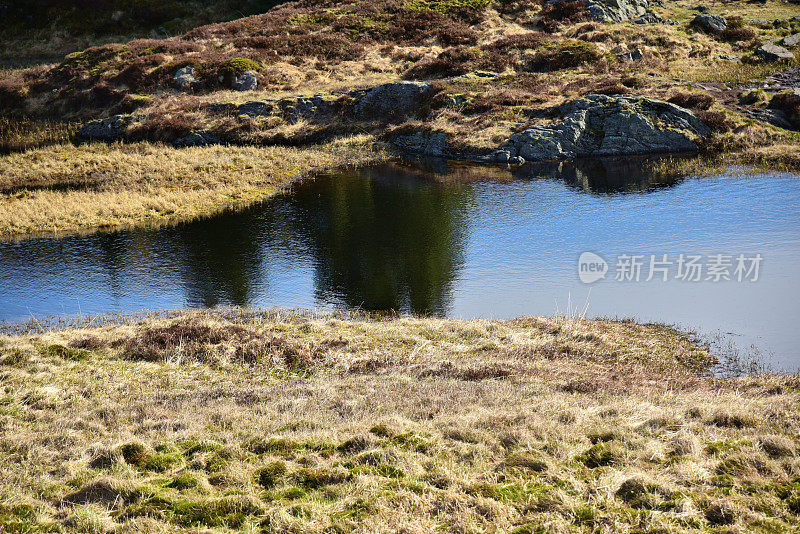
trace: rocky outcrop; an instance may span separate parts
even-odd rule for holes
[[[641,97],[629,97],[598,95],[591,95],[568,103],[559,108],[562,119],[546,125],[538,125],[511,136],[506,146],[491,154],[494,161],[507,162],[517,158],[528,160],[543,160],[620,155],[692,152],[698,149],[697,140],[710,134],[710,129],[689,111],[674,104]]]
[[[794,54],[785,48],[777,45],[768,43],[763,45],[756,51],[756,55],[766,61],[771,62],[785,61],[788,60],[790,61],[794,59]]]
[[[728,24],[725,18],[719,15],[709,14],[699,14],[692,20],[691,25],[709,33],[715,34],[719,34],[723,31],[728,28]]]
[[[141,115],[121,114],[104,119],[94,120],[83,125],[78,132],[78,138],[83,141],[96,141],[113,142],[124,138],[126,128],[133,123],[142,119]]]
[[[426,83],[401,81],[379,85],[367,91],[355,102],[354,113],[361,118],[372,119],[386,119],[403,117],[413,114],[422,107],[435,91]]]
[[[648,12],[649,0],[586,0],[586,9],[594,20],[601,22],[624,22],[633,20],[645,16]],[[642,23],[646,23],[659,20],[653,17],[642,19]],[[552,4],[553,3],[565,0],[551,0]]]

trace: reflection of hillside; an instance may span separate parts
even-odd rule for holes
[[[675,177],[665,178],[648,171],[642,158],[631,157],[623,159],[611,158],[527,164],[515,170],[514,175],[521,178],[549,177],[562,180],[571,187],[591,194],[612,194],[650,191],[656,189],[672,187],[683,180]]]
[[[408,175],[441,183],[468,183],[480,181],[507,182],[516,179],[526,179],[547,178],[561,180],[571,187],[591,194],[611,194],[635,192],[645,192],[676,185],[682,181],[683,177],[673,176],[667,177],[654,174],[647,169],[645,157],[628,157],[626,158],[609,158],[551,162],[531,162],[519,167],[509,167],[494,165],[481,165],[462,162],[450,162],[439,159],[427,159],[412,163],[395,163],[391,165]]]
[[[466,218],[465,210],[467,195],[466,190],[449,188],[421,180],[418,173],[409,172],[401,166],[386,166],[363,171],[370,179],[366,180],[357,173],[326,175],[299,185],[290,194],[275,200],[274,207],[291,221],[293,239],[302,240],[306,253],[314,258],[316,295],[321,299],[371,310],[394,310],[418,313],[445,314],[449,305],[451,282],[463,263],[462,255]]]

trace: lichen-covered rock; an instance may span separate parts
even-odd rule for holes
[[[689,111],[674,104],[641,97],[629,97],[598,95],[590,95],[563,105],[560,110],[563,118],[551,124],[534,126],[510,137],[507,145],[495,153],[495,160],[507,159],[517,156],[529,160],[569,159],[579,157],[688,152],[697,151],[697,140],[712,133],[709,128]]]
[[[196,69],[191,66],[185,66],[176,72],[173,78],[173,82],[178,89],[184,90],[188,90],[194,87],[198,82],[196,75]]]
[[[329,94],[317,94],[319,95],[295,97],[279,100],[277,104],[283,116],[287,121],[294,122],[305,119],[308,120],[318,120],[323,119],[331,115],[335,108],[335,103],[340,96]]]
[[[601,22],[624,22],[636,19],[643,16],[648,13],[649,0],[586,0],[586,9],[594,20]],[[550,3],[557,3],[565,0],[550,0]]]
[[[691,24],[709,33],[718,34],[728,28],[728,24],[725,18],[719,15],[711,14],[699,14],[692,20]]]
[[[110,142],[122,139],[125,134],[125,129],[131,124],[139,120],[139,116],[128,114],[120,114],[104,119],[91,121],[83,125],[80,129],[78,135],[79,139],[86,141],[101,141]]]
[[[273,110],[273,106],[271,102],[265,101],[248,101],[238,106],[237,111],[239,115],[246,115],[252,117],[262,116],[271,114]]]
[[[447,133],[439,131],[416,131],[410,133],[402,134],[397,136],[392,140],[392,144],[405,153],[429,156],[440,157],[449,155],[449,147]]]
[[[186,136],[177,139],[173,141],[173,145],[177,148],[204,146],[220,144],[224,143],[220,137],[206,130],[200,130],[191,133]]]
[[[756,55],[766,61],[771,62],[794,60],[794,54],[785,48],[777,45],[768,43],[763,45],[756,51]]]
[[[255,90],[258,86],[258,76],[256,72],[249,70],[234,76],[232,86],[235,91],[246,91]]]
[[[354,111],[358,117],[372,119],[390,119],[404,117],[418,112],[432,96],[434,91],[427,83],[400,81],[379,85],[367,91],[355,102]]]

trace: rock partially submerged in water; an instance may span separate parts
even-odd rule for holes
[[[542,160],[621,155],[690,152],[698,150],[697,139],[710,135],[711,129],[689,111],[674,104],[642,97],[629,97],[597,95],[588,96],[562,105],[560,109],[562,119],[548,125],[537,125],[510,137],[507,145],[493,154],[493,160],[505,162],[518,156],[526,160]]]

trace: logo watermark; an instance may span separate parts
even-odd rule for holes
[[[621,254],[616,257],[610,278],[618,282],[643,282],[676,280],[690,282],[720,282],[724,281],[751,282],[758,281],[763,258],[761,254],[676,254],[661,254],[644,255],[638,254]],[[578,275],[581,282],[591,284],[605,278],[612,268],[608,261],[595,252],[582,252],[578,260]]]

